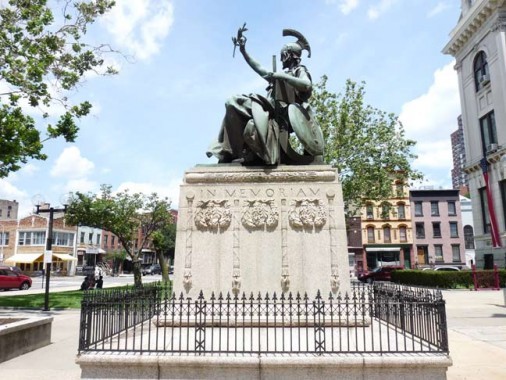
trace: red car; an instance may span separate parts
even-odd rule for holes
[[[11,289],[16,288],[22,290],[26,290],[30,288],[32,284],[32,280],[30,277],[20,273],[18,273],[8,267],[0,267],[0,289]]]
[[[375,281],[391,281],[391,276],[392,272],[396,270],[401,270],[405,268],[402,266],[384,266],[375,269],[372,271],[362,275],[357,278],[362,282],[372,283]]]

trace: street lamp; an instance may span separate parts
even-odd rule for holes
[[[44,303],[44,311],[49,311],[49,295],[50,277],[52,262],[53,223],[54,213],[58,213],[61,212],[65,213],[68,205],[64,205],[64,208],[57,208],[49,207],[44,209],[40,209],[40,202],[36,206],[36,214],[45,213],[49,213],[48,230],[48,235],[46,241],[46,248],[44,254],[44,263],[46,263],[45,276],[46,274],[46,283]]]

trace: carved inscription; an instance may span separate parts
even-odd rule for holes
[[[274,204],[274,200],[253,200],[245,202],[245,210],[242,216],[242,225],[249,229],[265,229],[263,228],[271,229],[277,227],[279,216],[277,207]]]
[[[319,199],[304,199],[300,200],[292,201],[293,208],[288,215],[290,226],[295,229],[304,228],[321,228],[325,225],[327,218],[325,208]]]
[[[210,200],[206,201],[201,201],[197,203],[195,217],[195,224],[198,229],[203,230],[214,230],[225,229],[229,227],[231,223],[232,217],[230,206],[227,200]]]

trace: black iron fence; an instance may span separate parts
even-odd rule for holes
[[[206,299],[202,293],[197,299],[184,298],[171,293],[159,284],[137,290],[133,289],[122,292],[97,291],[86,294],[82,304],[80,333],[79,352],[98,351],[116,351],[146,353],[209,354],[279,354],[286,353],[309,354],[374,353],[423,352],[448,353],[448,345],[445,304],[440,291],[402,287],[388,284],[358,285],[353,287],[351,294],[325,297],[318,293],[314,298],[299,294],[213,295]]]

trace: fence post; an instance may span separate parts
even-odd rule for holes
[[[314,329],[315,339],[315,350],[318,355],[322,355],[325,351],[325,303],[321,297],[320,291],[318,290],[316,298],[313,302]]]
[[[206,302],[204,299],[203,293],[201,290],[199,296],[195,302],[195,348],[196,352],[200,355],[205,351],[205,332]]]
[[[478,284],[477,277],[476,266],[474,263],[472,266],[472,275],[474,287],[474,290],[477,291],[478,289]]]

